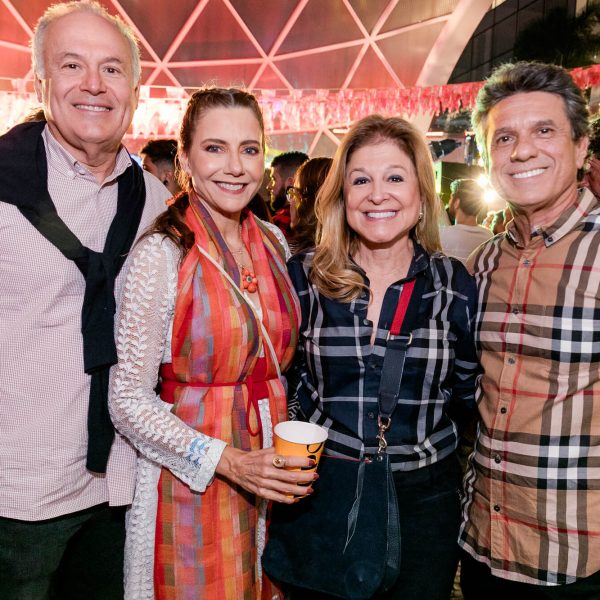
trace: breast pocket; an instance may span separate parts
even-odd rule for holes
[[[456,334],[452,329],[451,323],[447,320],[435,319],[426,320],[422,327],[413,332],[413,341],[409,348],[407,357],[414,359],[413,364],[420,372],[420,377],[430,381],[434,376],[437,381],[443,381],[446,375],[452,367],[455,355]]]

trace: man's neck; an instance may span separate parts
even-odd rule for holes
[[[521,207],[510,205],[513,215],[514,224],[517,231],[524,244],[527,245],[531,239],[532,234],[536,229],[548,227],[555,223],[564,212],[574,205],[577,200],[578,194],[577,186],[574,186],[570,189],[565,191],[565,194],[551,206],[535,207]]]
[[[102,183],[114,170],[116,162],[116,153],[107,155],[94,157],[87,156],[87,161],[79,160],[94,176],[99,183]]]
[[[116,147],[108,147],[92,143],[79,143],[76,145],[72,144],[62,136],[53,123],[48,122],[48,127],[50,132],[58,143],[82,165],[88,169],[100,184],[113,172],[116,162],[116,158],[121,144]]]
[[[476,216],[467,215],[460,213],[456,215],[455,224],[471,226],[477,226],[477,220]]]

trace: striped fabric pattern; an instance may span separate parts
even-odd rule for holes
[[[260,436],[249,434],[246,417],[249,398],[249,388],[246,381],[252,374],[262,352],[260,327],[253,313],[220,272],[194,246],[180,266],[173,332],[172,355],[173,369],[178,381],[202,384],[206,387],[181,387],[175,390],[174,414],[199,431],[245,450],[260,449]],[[256,542],[259,500],[227,481],[216,478],[203,494],[194,493],[167,470],[163,469],[159,486],[155,567],[156,599],[182,599],[215,598],[233,600],[252,600],[273,595],[270,583],[260,581]],[[243,218],[242,233],[251,255],[259,286],[264,324],[271,337],[282,371],[290,364],[297,341],[297,307],[286,272],[283,250],[271,232],[260,224],[249,212]],[[196,197],[192,196],[185,220],[195,233],[196,241],[217,260],[221,260],[232,278],[239,282],[239,271],[209,214]],[[285,392],[268,351],[266,351],[268,400],[273,423],[286,418]],[[258,415],[252,410],[249,421],[251,431],[257,430]]]
[[[393,470],[414,470],[434,463],[452,454],[458,445],[457,423],[471,418],[475,411],[474,389],[478,370],[473,334],[476,300],[474,281],[460,261],[437,254],[430,256],[417,244],[407,279],[394,282],[386,291],[378,325],[367,320],[368,298],[366,293],[350,304],[326,298],[308,281],[313,252],[295,255],[288,263],[289,272],[300,299],[302,318],[300,329],[300,344],[294,367],[297,381],[290,406],[301,413],[299,418],[320,424],[329,430],[326,453],[354,457],[377,452],[377,435],[378,393],[387,337],[404,282],[415,277],[426,278],[422,297],[418,299],[420,310],[416,322],[409,324],[414,339],[408,349],[398,402],[386,439]],[[373,326],[377,327],[374,345],[370,346]]]
[[[600,262],[597,257],[600,240],[600,203],[590,192],[581,190],[576,203],[553,226],[538,230],[524,248],[514,227],[485,244],[471,260],[479,292],[480,307],[476,331],[484,373],[477,396],[482,420],[475,452],[467,477],[461,545],[475,558],[490,565],[493,575],[522,582],[546,585],[566,584],[600,571]]]

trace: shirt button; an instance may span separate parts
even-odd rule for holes
[[[508,364],[513,365],[514,365],[516,361],[514,357],[512,356],[510,356],[507,360]]]
[[[500,512],[501,508],[500,506],[496,504],[496,505],[493,506],[493,510],[496,512]]]
[[[528,259],[524,259],[523,261],[523,265],[525,266],[529,266],[530,264],[530,260]]]
[[[370,411],[369,413],[368,411],[368,418],[370,419],[374,419],[375,417],[375,416],[374,412]]]
[[[494,457],[494,460],[496,464],[499,464],[501,462],[501,458],[500,455],[496,454]]]
[[[501,414],[505,414],[507,413],[507,409],[506,407],[502,407],[500,410]]]
[[[512,313],[516,315],[520,312],[518,307],[513,307],[512,312]]]
[[[547,240],[549,243],[553,243],[553,241],[554,241],[552,236],[549,236],[547,239]]]

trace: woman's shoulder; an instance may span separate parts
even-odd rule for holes
[[[455,273],[460,276],[465,275],[463,276],[471,277],[466,267],[462,261],[454,257],[448,256],[442,252],[435,252],[430,255],[430,264],[432,268],[439,270],[444,270],[450,273]]]
[[[430,255],[430,270],[433,276],[434,286],[437,288],[442,287],[451,292],[468,297],[475,297],[476,293],[476,289],[475,280],[466,267],[459,259],[447,256],[440,252],[435,252]]]
[[[287,264],[290,278],[295,288],[298,293],[307,289],[310,285],[309,283],[310,279],[309,274],[314,254],[314,250],[307,250],[293,255]]]
[[[305,270],[310,269],[314,257],[315,251],[314,249],[309,249],[297,253],[292,256],[288,261],[288,266],[295,266],[295,268],[301,268]]]
[[[274,224],[259,218],[255,216],[256,221],[260,222],[266,228],[274,235],[284,251],[286,261],[290,258],[291,254],[287,241],[281,229]]]
[[[131,261],[148,260],[152,262],[162,262],[166,261],[171,262],[178,262],[181,256],[181,250],[178,245],[167,236],[161,233],[152,233],[142,237],[134,246],[129,257]]]

